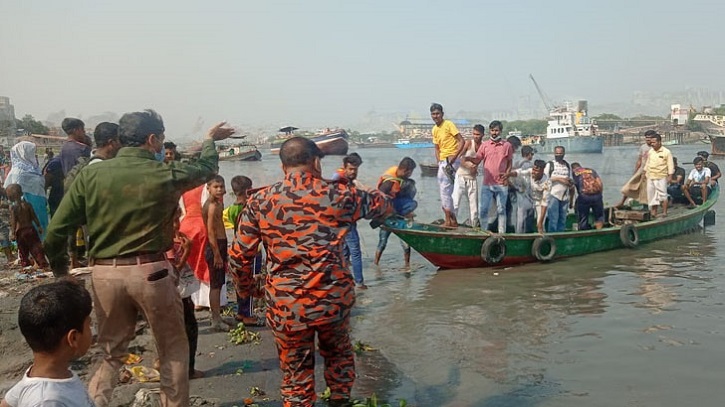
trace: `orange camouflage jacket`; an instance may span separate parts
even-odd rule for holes
[[[362,218],[370,219],[392,212],[392,203],[386,195],[378,191],[364,191],[347,184],[320,179],[307,172],[294,172],[286,175],[284,180],[256,192],[241,213],[239,225],[232,245],[229,251],[230,267],[235,280],[247,280],[252,272],[252,266],[260,240],[266,249],[269,268],[266,281],[267,319],[271,329],[293,331],[337,321],[348,316],[354,302],[353,279],[343,257],[344,237],[350,225]]]

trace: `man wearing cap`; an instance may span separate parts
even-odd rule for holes
[[[667,186],[673,175],[675,170],[673,157],[669,149],[662,145],[660,134],[654,134],[651,138],[651,149],[649,152],[645,169],[645,175],[647,179],[647,186],[648,204],[652,217],[657,216],[657,207],[661,205],[663,210],[662,217],[667,217],[668,203]]]
[[[710,169],[711,176],[710,179],[710,187],[714,187],[718,184],[718,180],[722,175],[720,170],[718,166],[714,163],[709,161],[709,153],[706,151],[700,151],[696,154],[701,157],[705,160],[705,166]]]
[[[285,179],[259,190],[251,196],[242,212],[234,241],[229,253],[231,269],[235,279],[243,279],[252,274],[252,267],[259,243],[263,244],[268,256],[269,270],[265,285],[267,304],[267,323],[271,329],[276,344],[283,376],[281,390],[284,406],[312,406],[316,400],[314,369],[316,348],[325,360],[324,376],[331,393],[328,405],[335,406],[349,405],[351,391],[355,378],[354,354],[350,338],[350,315],[355,299],[353,278],[346,265],[343,253],[346,231],[359,219],[386,216],[392,211],[392,202],[383,192],[374,190],[366,191],[349,184],[323,180],[320,162],[323,154],[313,141],[302,137],[292,137],[282,144],[279,155]]]
[[[156,160],[155,155],[162,152],[165,128],[161,117],[153,110],[123,114],[119,122],[119,139],[123,146],[115,158],[90,165],[79,172],[50,223],[44,245],[55,275],[67,274],[68,261],[63,247],[67,235],[80,225],[86,224],[91,244],[89,254],[91,259],[94,306],[98,322],[98,346],[102,353],[97,370],[87,386],[96,407],[109,406],[122,362],[133,334],[138,312],[148,321],[156,343],[160,364],[161,406],[189,406],[189,346],[184,326],[182,302],[171,267],[164,253],[173,247],[174,229],[173,225],[179,199],[182,193],[206,182],[217,171],[218,157],[214,141],[224,139],[235,132],[219,123],[208,131],[199,160],[188,164],[177,163],[165,164]]]

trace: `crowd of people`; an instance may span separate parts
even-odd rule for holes
[[[225,179],[218,174],[218,154],[214,144],[235,132],[221,123],[209,129],[198,160],[180,163],[175,145],[165,141],[163,120],[156,112],[150,110],[123,114],[118,124],[102,123],[94,130],[95,150],[84,136],[84,123],[76,118],[63,121],[69,137],[58,156],[50,157],[44,171],[39,170],[33,144],[20,143],[12,148],[13,165],[5,184],[8,199],[0,209],[9,212],[11,228],[21,248],[21,257],[33,256],[36,267],[50,268],[58,280],[32,289],[23,299],[19,312],[20,328],[34,354],[34,362],[17,385],[8,392],[2,404],[16,407],[49,403],[108,406],[139,317],[147,321],[157,346],[161,402],[165,406],[189,405],[189,380],[205,375],[194,367],[198,330],[192,295],[207,285],[212,330],[227,331],[231,324],[220,315],[220,296],[229,272],[237,292],[237,320],[251,326],[258,324],[251,302],[258,293],[256,281],[261,268],[261,252],[266,253],[266,322],[274,336],[283,377],[281,392],[285,406],[311,406],[314,402],[314,355],[317,348],[325,361],[325,379],[331,391],[329,405],[348,405],[356,371],[349,331],[355,289],[366,289],[360,268],[353,274],[349,266],[359,260],[359,244],[349,232],[362,217],[379,222],[392,215],[407,216],[416,208],[415,183],[410,177],[417,164],[407,157],[384,174],[376,187],[367,188],[355,180],[362,159],[356,153],[345,157],[335,180],[323,178],[320,160],[324,155],[312,141],[298,136],[287,140],[279,150],[285,179],[255,191],[249,178],[239,174],[231,179],[236,202],[224,210]],[[101,354],[87,390],[69,368],[70,361],[86,353],[91,342],[90,315],[92,310],[97,324],[97,344]],[[69,270],[87,262],[91,269],[92,294],[69,276]],[[49,217],[47,200],[35,211],[31,193],[44,198],[55,191],[60,198]],[[225,222],[235,230],[231,246],[226,242]],[[390,233],[381,230],[380,255]],[[25,243],[21,236],[32,235],[33,243]],[[73,157],[77,165],[63,165]]]
[[[444,119],[443,107],[435,102],[429,109],[434,123],[433,140],[439,168],[437,177],[440,188],[440,199],[445,218],[442,227],[459,227],[457,215],[462,198],[467,197],[470,210],[469,226],[500,233],[561,232],[565,230],[568,210],[575,209],[577,230],[600,229],[605,225],[603,194],[603,183],[597,171],[575,162],[570,164],[565,159],[565,146],[554,147],[554,159],[548,162],[534,159],[535,151],[531,146],[523,146],[516,135],[503,140],[501,121],[492,121],[489,125],[489,137],[484,141],[485,127],[480,124],[475,125],[471,139],[464,139],[451,121]],[[640,147],[634,175],[622,189],[623,199],[617,206],[621,207],[630,198],[648,206],[652,217],[666,217],[669,202],[687,203],[691,209],[705,200],[721,175],[718,166],[708,160],[708,152],[700,151],[693,162],[694,168],[687,177],[683,168],[676,166],[676,159],[662,143],[661,137],[654,129],[645,132],[645,143]],[[480,186],[476,180],[480,165],[483,176]]]
[[[314,367],[316,350],[325,359],[324,378],[330,390],[329,405],[349,406],[356,366],[350,336],[350,317],[356,290],[366,290],[357,221],[368,218],[375,229],[391,216],[411,220],[416,207],[415,161],[408,156],[381,174],[376,186],[364,186],[357,177],[364,160],[356,153],[348,154],[332,176],[323,176],[321,150],[309,139],[294,136],[283,143],[279,154],[284,175],[277,183],[253,190],[251,178],[239,174],[230,180],[235,202],[225,209],[226,180],[218,173],[218,154],[214,143],[235,133],[222,122],[208,130],[198,159],[183,163],[174,143],[165,140],[164,120],[155,112],[150,110],[124,114],[118,123],[99,123],[90,139],[81,120],[69,118],[62,122],[68,138],[57,157],[49,155],[44,169],[39,169],[34,143],[20,142],[11,148],[11,166],[0,194],[0,242],[9,261],[14,261],[9,241],[17,240],[20,265],[49,268],[59,280],[30,290],[20,303],[19,326],[34,354],[34,363],[5,398],[2,406],[21,407],[47,402],[108,406],[139,315],[148,323],[157,346],[162,406],[188,406],[189,380],[205,376],[194,365],[199,330],[194,307],[208,306],[212,330],[227,332],[236,321],[249,326],[261,325],[253,311],[253,299],[260,296],[257,281],[265,263],[266,324],[274,337],[282,373],[281,392],[284,406],[312,406],[316,400]],[[464,138],[445,116],[441,104],[432,104],[431,113],[444,227],[459,228],[458,211],[464,198],[469,200],[469,226],[499,233],[561,232],[565,229],[567,212],[576,206],[578,230],[604,227],[603,184],[596,170],[565,161],[565,148],[557,145],[553,161],[535,159],[536,152],[515,138],[503,139],[501,121],[490,122],[486,139],[484,125],[475,125],[471,138]],[[623,189],[623,205],[628,197],[647,203],[653,215],[666,216],[670,199],[692,205],[704,202],[721,173],[700,151],[688,176],[655,132],[647,132],[632,178]],[[102,355],[86,389],[69,367],[70,361],[86,353],[91,343],[90,324],[93,311],[97,325],[97,343]],[[236,290],[237,314],[233,322],[221,316],[221,304],[228,274]],[[68,276],[70,268],[91,266],[92,293]],[[392,232],[381,227],[374,263],[378,264]],[[402,241],[406,267],[410,261],[410,247]],[[226,228],[234,229],[232,242],[227,242]],[[484,175],[478,185],[479,165]]]

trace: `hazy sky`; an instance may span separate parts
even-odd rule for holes
[[[633,91],[681,90],[688,86],[725,89],[725,54],[722,50],[724,1],[629,0],[625,1],[409,1],[314,1],[196,1],[31,1],[7,0],[0,6],[0,95],[10,96],[18,116],[29,113],[40,119],[59,111],[87,117],[109,111],[120,113],[152,107],[165,118],[168,136],[188,134],[199,116],[207,124],[224,118],[232,123],[277,126],[287,125],[326,127],[358,122],[367,112],[416,111],[425,112],[431,101],[441,102],[448,111],[509,108],[519,96],[536,95],[527,74],[532,72],[549,97],[571,96],[585,98],[594,103],[629,101]]]

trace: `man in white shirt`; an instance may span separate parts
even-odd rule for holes
[[[461,199],[465,195],[468,199],[468,203],[470,211],[470,225],[477,228],[480,224],[478,211],[479,206],[477,178],[478,166],[469,161],[463,160],[456,173],[452,196],[454,212],[457,218]],[[465,141],[463,152],[463,157],[475,157],[478,150],[482,143],[482,139],[485,133],[485,126],[478,124],[473,127],[473,138]]]
[[[699,156],[693,160],[694,167],[691,171],[683,188],[683,192],[690,204],[689,207],[691,209],[696,207],[696,204],[692,197],[693,194],[700,194],[703,203],[706,201],[709,193],[709,185],[711,178],[711,172],[709,168],[705,167],[703,158]]]
[[[544,170],[546,163],[542,160],[536,160],[530,168],[515,170],[506,175],[509,177],[517,177],[521,180],[516,184],[523,186],[523,192],[518,195],[519,199],[528,202],[528,206],[535,210],[537,230],[540,233],[544,234],[544,223],[547,213],[547,209],[551,186],[549,179]],[[529,224],[522,224],[522,230],[517,229],[515,233],[528,233],[534,231],[529,229]]]
[[[547,232],[551,233],[556,232],[561,232],[565,230],[567,213],[569,208],[573,203],[573,182],[570,164],[564,160],[565,148],[562,146],[558,146],[554,148],[555,160],[547,163],[544,172],[549,178],[551,182],[551,187],[547,213],[549,220],[547,227]]]

